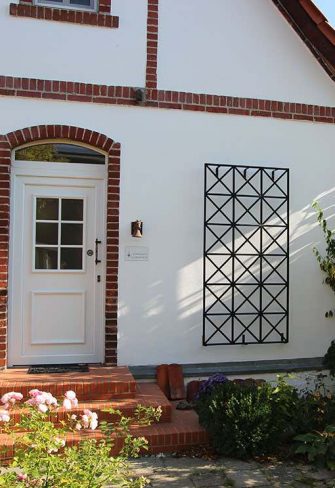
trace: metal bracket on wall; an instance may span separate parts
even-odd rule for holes
[[[289,170],[285,168],[264,167],[244,165],[229,165],[205,164],[204,222],[203,317],[203,345],[288,343],[289,282]]]

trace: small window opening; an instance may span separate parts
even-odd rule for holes
[[[96,10],[96,6],[97,6],[96,0],[37,0],[34,2],[38,5],[54,6],[62,8],[72,9],[79,9]]]
[[[46,143],[42,144],[34,145],[15,150],[15,161],[30,161],[53,162],[68,163],[91,164],[105,164],[105,156],[102,154],[87,147],[64,143]]]

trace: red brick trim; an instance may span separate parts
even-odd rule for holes
[[[158,38],[158,10],[159,0],[148,0],[147,28],[147,50],[146,73],[146,79],[145,86],[148,88],[157,88],[157,80]]]
[[[211,113],[276,118],[294,120],[301,120],[335,124],[335,107],[331,107],[308,104],[261,99],[253,99],[242,97],[235,97],[151,89],[147,89],[146,101],[140,105],[155,108],[194,111]],[[139,104],[135,98],[135,90],[129,87],[89,84],[73,82],[45,80],[0,76],[0,96],[8,96],[73,101],[80,102],[109,104],[130,106]]]
[[[34,141],[58,138],[89,144],[106,152],[108,160],[107,227],[106,250],[106,295],[105,318],[106,327],[105,340],[105,364],[117,365],[117,313],[118,291],[118,264],[119,242],[119,210],[120,182],[120,163],[121,151],[120,144],[100,133],[87,129],[63,125],[40,125],[14,131],[4,135],[0,135],[0,367],[7,366],[7,315],[8,257],[10,205],[10,183],[11,151],[16,147]]]
[[[10,15],[18,17],[26,17],[43,20],[56,21],[101,27],[115,28],[119,28],[119,17],[111,15],[105,12],[106,4],[102,4],[103,11],[95,12],[56,8],[47,6],[33,5],[30,3],[10,3]]]

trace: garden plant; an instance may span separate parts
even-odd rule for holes
[[[287,457],[305,454],[307,460],[313,462],[319,462],[321,458],[318,454],[319,450],[325,453],[323,460],[325,465],[330,468],[335,468],[332,459],[335,455],[335,442],[333,425],[335,425],[335,400],[328,390],[324,386],[321,375],[312,389],[299,390],[287,382],[285,376],[279,376],[275,385],[265,382],[251,380],[241,381],[231,381],[223,378],[219,381],[214,381],[210,379],[203,384],[198,396],[196,407],[199,415],[200,421],[210,434],[214,446],[220,454],[244,459],[248,458],[274,454]],[[321,449],[319,444],[326,444]]]
[[[312,205],[313,208],[316,212],[318,222],[322,230],[326,244],[325,255],[323,256],[318,249],[314,246],[313,251],[319,264],[321,271],[326,274],[324,281],[335,293],[335,247],[334,232],[329,227],[327,221],[324,216],[324,213],[318,202],[314,201]],[[332,309],[325,313],[326,318],[332,318],[334,315],[334,310]]]
[[[161,408],[137,406],[134,417],[124,417],[120,411],[111,408],[105,411],[111,416],[111,421],[99,421],[97,413],[84,409],[80,415],[70,412],[74,407],[78,413],[78,402],[75,391],[67,391],[61,404],[49,393],[34,389],[29,392],[30,398],[24,402],[23,395],[18,392],[9,392],[2,396],[1,401],[0,420],[2,432],[12,436],[14,444],[14,457],[9,466],[3,467],[0,476],[0,486],[6,487],[67,488],[101,488],[105,486],[139,488],[148,484],[144,477],[135,478],[131,476],[127,459],[131,457],[137,457],[141,451],[147,449],[147,442],[145,438],[132,436],[130,430],[131,424],[135,422],[142,425],[149,425],[161,416]],[[99,439],[89,438],[71,445],[66,445],[69,435],[84,431],[94,431],[99,428]],[[67,420],[58,425],[52,421],[60,406],[68,411]],[[123,448],[117,456],[110,456],[117,436],[123,438]],[[13,408],[19,415],[19,422],[14,421]]]

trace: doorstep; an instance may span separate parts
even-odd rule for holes
[[[24,368],[16,368],[8,369],[0,373],[0,396],[9,391],[17,391],[22,393],[27,398],[29,391],[34,388],[52,393],[58,399],[65,394],[66,390],[75,390],[78,400],[109,400],[112,398],[134,398],[136,393],[136,382],[128,367],[90,367],[88,372],[73,372],[46,374],[27,374],[28,369]]]

